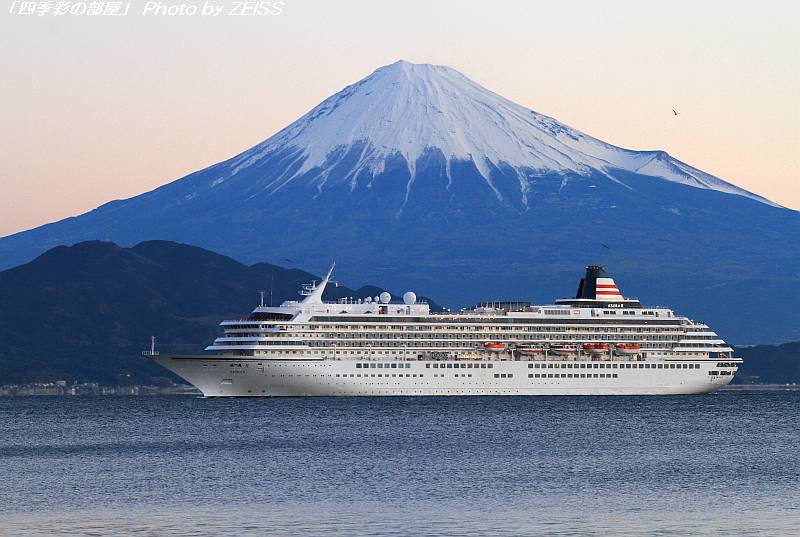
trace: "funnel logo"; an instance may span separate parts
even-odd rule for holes
[[[624,299],[612,278],[600,277],[596,279],[596,287],[595,291],[597,299],[618,300]]]

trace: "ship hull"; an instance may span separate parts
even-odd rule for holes
[[[559,395],[682,395],[711,393],[730,383],[737,367],[719,367],[717,360],[667,360],[660,364],[625,361],[581,362],[573,361],[517,361],[461,362],[407,361],[384,362],[349,360],[288,360],[218,356],[153,356],[153,360],[183,378],[209,397],[330,396],[420,396]]]

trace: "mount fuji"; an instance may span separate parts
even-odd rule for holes
[[[635,151],[608,144],[491,92],[451,68],[400,61],[382,68],[335,94],[267,140],[230,159],[130,199],[110,202],[88,213],[0,239],[0,267],[21,263],[56,245],[100,238],[128,246],[149,239],[173,240],[203,246],[246,262],[292,260],[295,265],[318,271],[335,258],[340,277],[357,282],[376,281],[393,288],[410,288],[455,307],[488,298],[525,299],[540,302],[571,295],[584,265],[600,261],[617,277],[627,295],[638,295],[645,304],[662,303],[710,323],[727,339],[739,344],[800,339],[800,325],[792,316],[800,297],[800,214],[688,165],[662,151]]]

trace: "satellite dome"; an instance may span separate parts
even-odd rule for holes
[[[385,291],[380,294],[379,299],[381,303],[386,304],[390,302],[391,298],[391,294]]]
[[[409,292],[404,293],[403,298],[404,303],[407,305],[411,305],[416,303],[417,297],[415,293],[411,291],[407,291]]]
[[[375,296],[373,300],[373,301],[377,303],[378,302],[380,301],[380,297],[379,296]]]
[[[373,297],[366,297],[364,300],[364,302],[369,303],[371,303],[373,299],[371,298]]]

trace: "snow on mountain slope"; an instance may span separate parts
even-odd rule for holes
[[[414,184],[416,161],[429,149],[439,149],[447,160],[447,175],[450,180],[450,162],[471,160],[500,200],[501,194],[492,183],[491,169],[504,163],[516,171],[524,201],[530,178],[547,173],[573,173],[581,175],[599,172],[619,183],[608,171],[616,168],[691,186],[739,195],[772,205],[770,201],[678,161],[662,151],[634,151],[617,147],[587,135],[493,93],[449,67],[399,61],[378,69],[369,76],[333,95],[293,123],[267,140],[234,158],[221,176],[212,180],[210,186],[215,186],[269,155],[282,150],[292,155],[286,173],[261,186],[267,191],[276,191],[291,181],[313,170],[317,188],[321,188],[331,176],[330,172],[353,147],[361,147],[358,163],[339,181],[352,181],[365,170],[374,176],[382,172],[387,158],[399,154],[406,160],[410,174],[406,195]]]

